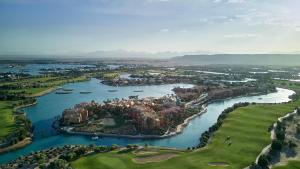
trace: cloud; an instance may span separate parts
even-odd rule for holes
[[[212,2],[217,3],[232,3],[230,4],[239,3],[243,3],[247,1],[244,0],[215,0]]]
[[[224,38],[255,38],[260,37],[263,35],[257,34],[253,34],[241,33],[239,34],[230,34],[224,35]]]
[[[146,0],[146,1],[151,3],[156,2],[170,2],[170,0]]]
[[[200,21],[201,23],[205,23],[208,22],[208,19],[206,18],[201,18]]]
[[[227,0],[227,3],[244,3],[246,1],[244,0]]]
[[[169,29],[165,28],[163,29],[161,29],[160,32],[169,32]]]

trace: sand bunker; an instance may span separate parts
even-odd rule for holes
[[[209,163],[208,164],[208,165],[213,166],[228,166],[230,165],[226,162],[211,162]]]
[[[147,151],[142,150],[138,151],[135,151],[134,154],[137,155],[154,155],[158,153],[158,151]]]
[[[162,154],[150,156],[144,157],[138,157],[133,159],[133,162],[141,164],[144,164],[154,162],[159,162],[167,160],[172,158],[178,156],[177,154],[173,153],[165,153],[167,154]]]

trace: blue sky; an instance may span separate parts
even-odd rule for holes
[[[74,54],[90,52],[101,50],[108,51],[121,49],[131,51],[158,52],[166,51],[179,52],[185,52],[198,51],[204,53],[292,53],[300,52],[300,0],[294,0],[0,0],[0,54]]]

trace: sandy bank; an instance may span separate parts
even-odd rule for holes
[[[10,151],[12,151],[18,149],[19,149],[26,146],[27,145],[31,144],[32,140],[30,137],[25,138],[24,140],[20,141],[17,143],[8,147],[2,148],[0,148],[0,154],[3,153]]]
[[[41,92],[28,96],[30,97],[39,97],[50,93],[59,89],[59,87],[53,87],[51,88],[50,88]]]

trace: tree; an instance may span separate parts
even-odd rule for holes
[[[254,163],[250,165],[249,169],[262,169],[262,167]]]
[[[72,152],[68,152],[70,153],[63,154],[58,158],[68,161],[74,160],[72,159],[76,158],[76,153]]]
[[[267,169],[269,164],[269,161],[267,156],[265,155],[261,155],[258,160],[258,165],[263,169]]]
[[[75,152],[77,156],[78,157],[85,154],[86,152],[86,148],[85,147],[81,147],[76,150],[75,151]]]
[[[109,148],[105,146],[97,146],[99,147],[95,147],[94,150],[96,153],[104,152],[109,151]]]
[[[290,140],[288,143],[288,147],[291,149],[295,148],[296,146],[297,148],[297,144],[294,143]]]
[[[271,149],[276,151],[280,151],[282,149],[283,145],[282,141],[275,139],[277,140],[273,140],[271,145]]]
[[[296,130],[297,134],[300,134],[300,124],[297,124]]]
[[[285,137],[285,132],[283,131],[277,131],[276,134],[276,138],[281,141],[284,141]]]
[[[60,159],[58,159],[50,163],[48,167],[46,168],[51,169],[72,169],[67,161]]]

